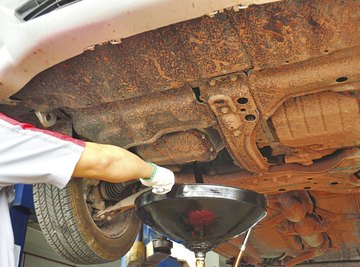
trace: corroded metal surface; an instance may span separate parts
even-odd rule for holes
[[[359,20],[359,4],[357,0],[345,1],[338,0],[324,1],[320,0],[311,1],[302,0],[298,1],[285,1],[259,6],[250,6],[247,10],[234,14],[232,17],[235,28],[241,37],[241,41],[247,54],[255,69],[256,70],[272,68],[276,66],[286,65],[307,60],[328,54],[346,47],[352,47],[359,43],[358,18]],[[347,66],[343,66],[339,69],[333,68],[336,73]]]
[[[255,134],[254,130],[259,120],[259,114],[249,89],[245,75],[232,75],[229,77],[225,77],[221,79],[212,80],[206,85],[200,86],[201,96],[209,105],[216,117],[222,134],[228,150],[239,165],[252,172],[259,172],[268,170],[268,164],[257,148],[255,141]]]
[[[245,171],[221,175],[203,175],[204,183],[218,183],[220,180],[223,185],[231,185],[265,194],[280,194],[287,191],[298,190],[315,190],[329,192],[339,193],[360,192],[360,179],[353,174],[359,170],[360,162],[360,150],[355,148],[342,151],[333,157],[323,160],[310,166],[303,166],[295,164],[287,164],[280,166],[272,166],[267,173],[253,174]],[[188,183],[194,181],[193,174],[178,173],[175,180],[179,183]]]
[[[357,246],[360,241],[359,235],[353,234],[357,232],[360,217],[357,203],[359,198],[359,194],[345,194],[341,195],[316,191],[305,192],[293,191],[286,196],[290,198],[290,203],[286,203],[285,206],[279,204],[279,196],[268,195],[268,217],[256,226],[250,239],[250,250],[245,253],[247,261],[255,265],[261,260],[259,254],[268,259],[265,261],[272,266],[293,266],[308,260],[315,258],[315,260],[333,262],[335,263],[352,259],[359,260],[359,254]],[[312,216],[306,215],[308,222],[302,225],[303,228],[299,234],[294,228],[289,233],[288,226],[297,224],[286,223],[284,228],[284,222],[292,216],[299,218],[304,218],[305,214],[302,209],[297,209],[294,205],[299,206],[303,205],[304,210]],[[218,247],[217,251],[229,257],[236,255],[238,248],[242,241],[241,237]],[[284,208],[296,208],[290,216],[284,212]],[[312,238],[304,238],[304,234],[309,234],[308,237],[313,236]],[[311,242],[311,247],[306,243]],[[336,206],[333,200],[336,199]]]
[[[46,106],[51,109],[63,106],[79,108],[106,102],[110,102],[172,88],[180,88],[185,82],[195,85],[202,79],[242,71],[267,69],[260,71],[251,71],[250,78],[255,97],[261,107],[263,101],[269,101],[273,94],[281,95],[275,103],[291,93],[286,90],[292,87],[291,91],[302,92],[310,85],[325,86],[333,85],[338,77],[355,73],[358,62],[358,53],[354,46],[360,45],[359,33],[357,29],[358,9],[357,1],[285,1],[261,6],[252,6],[237,13],[228,11],[217,15],[213,18],[205,17],[181,23],[125,39],[118,45],[103,45],[58,65],[40,74],[27,85],[16,97],[37,105]],[[269,117],[269,111],[263,114]]]
[[[312,59],[306,61],[278,67],[267,69],[260,71],[252,71],[249,76],[251,91],[264,118],[269,118],[279,106],[287,99],[291,97],[317,92],[332,90],[336,91],[341,90],[357,90],[359,87],[359,74],[358,70],[360,67],[360,46],[355,46],[351,48],[333,52],[326,56]]]
[[[252,67],[242,47],[238,34],[234,29],[227,15],[223,13],[212,18],[206,17],[170,26],[125,39],[118,45],[105,45],[96,47],[94,51],[88,51],[81,55],[60,64],[42,73],[25,87],[27,92],[20,92],[17,97],[41,106],[46,105],[52,109],[63,106],[76,108],[125,99],[173,88],[179,88],[187,82],[194,83],[202,79],[248,69]]]
[[[224,146],[220,136],[218,135],[216,131],[206,131],[191,130],[187,131],[183,131],[179,133],[165,135],[158,140],[150,144],[136,147],[135,152],[144,159],[154,161],[162,165],[172,165],[196,162],[205,162],[213,160],[216,156],[218,151],[220,151]],[[179,155],[176,157],[172,156],[174,155]],[[181,145],[178,145],[180,141]]]
[[[352,97],[333,92],[324,92],[290,99],[283,104],[274,114],[271,118],[275,133],[281,144],[292,148],[296,148],[292,154],[285,157],[285,162],[288,163],[298,162],[307,165],[311,165],[314,159],[321,158],[326,155],[331,154],[335,151],[334,148],[356,146],[360,144],[360,126],[359,105],[357,99]]]
[[[74,110],[70,109],[66,112],[72,117],[75,131],[82,136],[98,142],[115,144],[127,148],[147,143],[151,143],[158,139],[163,135],[180,131],[199,128],[208,128],[216,124],[216,120],[209,111],[207,106],[197,101],[190,87],[186,86],[177,90],[169,90],[126,100],[108,103],[98,106],[91,107],[84,110]]]
[[[360,130],[358,126],[360,125],[359,108],[357,99],[331,92],[322,93],[299,97],[285,103],[278,109],[271,119],[276,132],[277,136],[282,144],[291,147],[300,147],[313,146],[318,150],[341,147],[355,146],[360,144]],[[305,129],[300,131],[297,129]]]
[[[294,266],[296,263],[304,261],[307,256],[309,260],[315,256],[313,255],[320,255],[330,248],[330,240],[326,233],[329,228],[329,222],[324,218],[315,212],[314,204],[307,192],[301,191],[292,191],[278,196],[275,202],[273,202],[270,208],[281,212],[270,218],[272,225],[277,219],[279,223],[278,230],[281,234],[291,236],[297,236],[301,238],[301,244],[303,245],[306,252],[285,262],[285,266]]]
[[[203,177],[205,183],[217,180],[224,184],[234,185],[267,194],[268,198],[268,218],[254,229],[250,243],[254,249],[246,255],[247,261],[254,264],[261,262],[261,258],[269,258],[269,264],[273,261],[278,265],[292,266],[323,255],[326,260],[326,255],[351,248],[356,248],[360,241],[360,236],[356,234],[359,229],[357,223],[360,219],[359,204],[360,180],[353,173],[359,169],[359,153],[357,149],[350,149],[327,161],[312,165],[312,172],[309,167],[288,165],[288,168],[273,169],[264,175],[255,175],[243,173],[236,173],[214,177],[208,176]],[[241,243],[238,239],[221,246],[216,250],[227,257],[236,256],[238,247]],[[295,190],[310,190],[311,199],[306,191],[292,191]],[[351,259],[350,255],[341,258]],[[184,176],[176,179],[181,181]]]
[[[360,53],[360,34],[359,30],[360,4],[358,0],[302,1],[285,1],[247,8],[237,12],[226,10],[211,18],[205,17],[169,26],[125,39],[118,45],[103,45],[51,68],[36,77],[12,98],[20,102],[14,107],[0,107],[15,117],[31,120],[29,111],[53,112],[59,117],[53,129],[59,131],[73,132],[85,139],[130,148],[148,160],[171,166],[177,171],[177,182],[194,182],[194,177],[189,172],[189,163],[199,160],[205,183],[227,184],[267,194],[269,199],[281,199],[281,193],[310,190],[309,199],[291,203],[290,209],[269,207],[269,220],[258,226],[252,234],[246,260],[255,265],[261,263],[293,265],[313,258],[323,260],[360,259],[359,255],[349,250],[359,247],[359,207],[360,179],[355,173],[360,169],[359,153],[360,127],[359,123]],[[218,251],[228,257],[237,255],[241,237],[221,246]],[[306,216],[316,214],[327,220],[321,231],[312,231],[320,225]],[[279,223],[284,220],[291,221],[293,226],[284,227],[279,232]],[[224,145],[231,156],[219,150]],[[295,229],[293,223],[304,222]],[[271,215],[282,219],[271,221]],[[219,169],[225,174],[217,175]]]
[[[284,155],[285,161],[310,165],[313,160],[335,152],[333,150],[319,149],[316,145],[310,148],[298,148],[304,142],[296,136],[291,145],[282,136],[286,129],[279,129],[275,134],[267,120],[287,100],[291,102],[291,97],[330,90],[344,93],[358,88],[360,40],[356,25],[359,8],[355,1],[287,1],[260,6],[252,6],[239,12],[227,11],[217,14],[214,18],[205,17],[173,25],[125,39],[121,44],[97,46],[94,51],[90,51],[60,64],[40,74],[13,98],[22,100],[20,105],[32,110],[44,111],[59,110],[73,118],[73,126],[78,135],[93,141],[116,144],[127,148],[152,143],[164,135],[186,130],[216,127],[227,140],[227,147],[236,162],[252,172],[267,170],[267,164],[256,147],[256,141],[260,147],[270,146],[274,156]],[[247,126],[244,131],[227,131],[220,119],[216,120],[208,106],[195,100],[194,96],[201,97],[207,90],[205,85],[222,75],[231,73],[241,78],[241,86],[247,90],[229,90],[223,95],[237,99],[246,91],[250,100],[238,117],[242,122],[239,127]],[[256,130],[261,126],[267,135],[255,140]],[[216,84],[211,91],[212,97],[223,89]],[[320,120],[323,113],[319,112],[312,117],[314,121]],[[303,125],[297,125],[297,135],[304,131]],[[190,101],[191,87],[198,90]],[[337,117],[347,113],[342,110],[336,110]],[[177,143],[181,145],[184,139],[179,134]],[[182,94],[186,94],[187,101],[182,101]],[[243,120],[243,115],[255,120]],[[287,149],[288,145],[297,149]],[[317,136],[325,139],[330,136]],[[325,108],[319,104],[317,109]],[[246,77],[241,71],[247,71]],[[215,126],[219,121],[220,127]]]

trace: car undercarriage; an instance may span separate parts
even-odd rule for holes
[[[166,166],[176,172],[176,183],[192,183],[202,181],[206,183],[230,185],[265,194],[268,200],[267,217],[254,228],[243,263],[265,266],[293,266],[297,264],[316,263],[323,267],[360,263],[360,172],[359,149],[360,139],[359,98],[360,76],[360,1],[317,0],[313,1],[282,1],[238,9],[230,8],[205,16],[156,29],[123,39],[117,44],[105,43],[47,69],[36,76],[11,98],[12,105],[2,105],[0,110],[12,117],[86,140],[116,145],[130,150],[148,161]],[[125,224],[123,219],[109,218],[106,223],[92,220],[94,213],[114,204],[128,185],[136,192],[137,186],[123,184],[113,198],[93,189],[107,186],[99,184],[82,185],[77,181],[76,187],[86,196],[85,211],[90,214],[88,221],[81,219],[81,224],[93,227],[105,227],[107,236],[117,235],[110,224]],[[69,249],[63,255],[75,262],[92,263],[112,260],[122,255],[103,255],[87,260]],[[215,251],[228,258],[235,256],[242,241],[241,236],[218,247]],[[123,253],[128,249],[139,225],[130,210],[115,216],[125,216],[128,224],[136,225]],[[72,201],[82,201],[75,197]]]

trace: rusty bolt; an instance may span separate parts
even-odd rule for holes
[[[210,80],[209,83],[210,86],[215,86],[216,84],[216,80]]]
[[[234,82],[235,81],[239,78],[235,75],[231,75],[230,78],[230,80]]]
[[[222,113],[226,114],[227,113],[229,112],[229,108],[225,106],[220,109]]]

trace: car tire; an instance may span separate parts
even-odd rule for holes
[[[133,209],[120,214],[116,218],[111,221],[111,231],[106,234],[95,224],[89,212],[85,198],[83,179],[72,179],[65,188],[61,190],[54,186],[46,184],[38,184],[33,186],[35,211],[42,231],[47,241],[55,251],[73,263],[82,264],[93,264],[104,263],[120,259],[131,247],[135,240],[140,227],[140,222],[137,218]]]

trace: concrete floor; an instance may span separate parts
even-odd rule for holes
[[[98,265],[75,265],[65,259],[57,254],[52,249],[48,244],[45,239],[40,229],[36,229],[36,225],[31,225],[33,226],[28,227],[27,232],[25,245],[25,249],[24,262],[23,267],[62,267],[66,266],[101,267],[120,267],[120,261],[116,261],[111,263]],[[190,251],[186,251],[182,245],[175,244],[174,246],[175,250],[173,250],[173,256],[187,260],[189,263],[190,267],[194,266],[194,259],[193,255]],[[210,251],[207,255],[206,267],[225,267],[230,266],[225,264],[225,259],[217,254]]]

